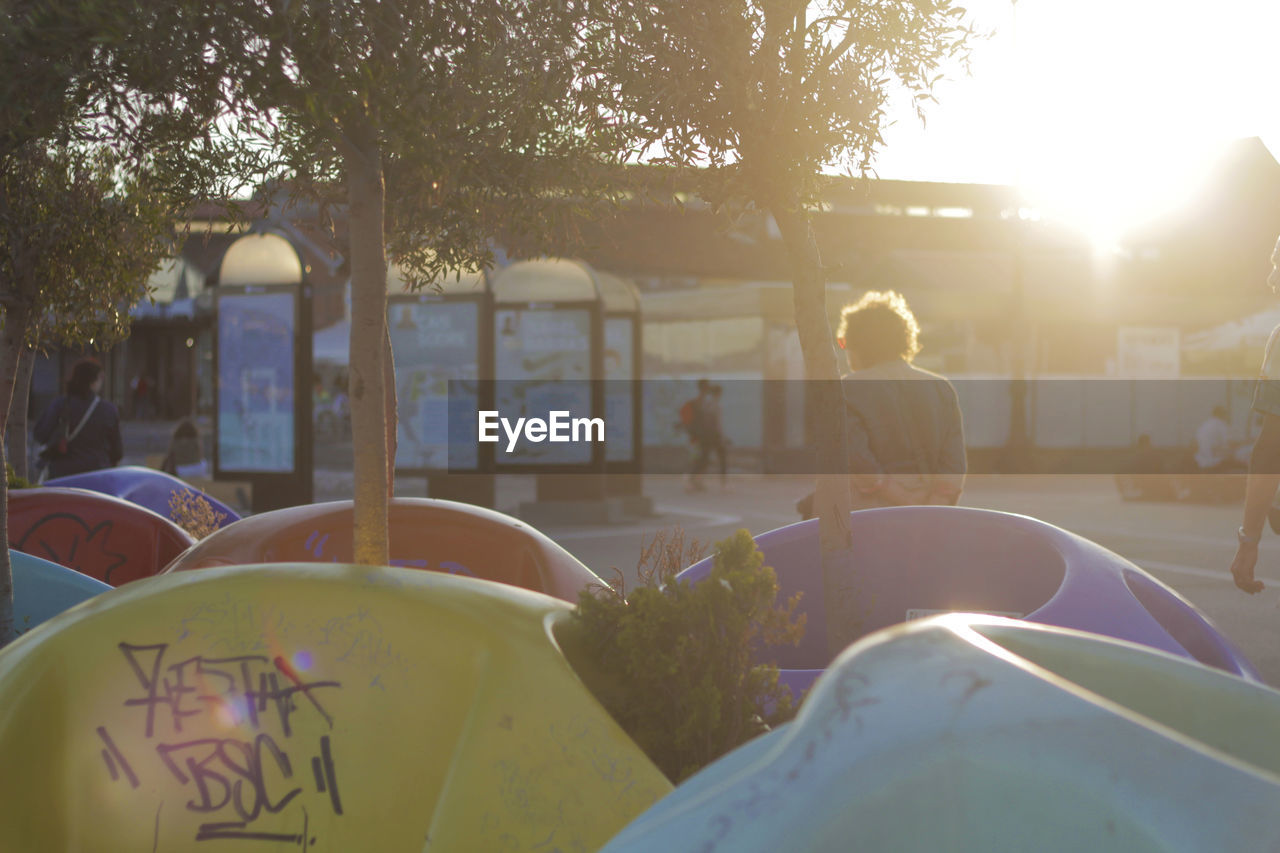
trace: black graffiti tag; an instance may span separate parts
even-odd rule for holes
[[[163,667],[167,644],[139,645],[119,643],[120,648],[145,694],[125,700],[125,705],[146,708],[145,736],[154,737],[157,711],[167,712],[165,717],[175,732],[182,732],[184,719],[218,709],[236,720],[245,719],[255,730],[262,726],[260,715],[273,708],[285,737],[292,733],[290,720],[297,707],[295,696],[301,693],[332,728],[333,722],[315,692],[320,689],[341,687],[336,680],[305,682],[282,655],[270,660],[261,654],[208,659],[198,656]]]
[[[12,544],[15,549],[40,557],[111,583],[113,573],[127,561],[127,555],[107,549],[112,536],[114,522],[110,520],[101,521],[91,527],[80,516],[65,512],[53,512],[37,520]]]
[[[252,824],[262,816],[280,814],[304,793],[306,786],[290,755],[291,721],[304,703],[314,709],[332,730],[334,721],[322,702],[323,691],[342,687],[334,680],[306,681],[284,656],[245,655],[217,658],[192,657],[167,664],[168,644],[117,644],[142,691],[124,700],[124,707],[142,710],[143,738],[156,741],[155,750],[166,773],[189,791],[186,811],[202,816],[195,840],[232,839],[285,842],[307,846],[309,817],[302,807],[302,832],[264,832]],[[315,793],[326,795],[334,815],[343,814],[330,736],[321,735],[317,752],[309,756]],[[145,770],[128,759],[104,726],[98,726],[101,754],[113,781],[123,778],[135,789]],[[211,714],[216,721],[258,731],[252,738],[181,736],[185,730],[197,729]],[[262,730],[274,720],[279,733]]]
[[[199,798],[188,801],[187,810],[199,812],[215,812],[231,804],[242,821],[254,821],[264,809],[269,813],[280,813],[303,789],[294,786],[273,803],[267,789],[265,753],[283,779],[292,779],[293,773],[288,755],[278,747],[270,735],[260,734],[251,742],[228,738],[206,738],[171,744],[158,744],[156,750],[174,777],[184,785],[193,781]]]

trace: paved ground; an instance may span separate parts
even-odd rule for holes
[[[963,504],[1026,514],[1053,523],[1098,542],[1144,567],[1199,606],[1248,655],[1271,685],[1280,687],[1280,539],[1265,534],[1257,573],[1269,587],[1253,597],[1235,589],[1226,570],[1234,550],[1234,531],[1239,523],[1240,505],[1128,503],[1121,501],[1109,477],[1092,476],[1022,477],[1004,475],[970,477]],[[732,475],[728,490],[687,496],[678,477],[648,477],[644,489],[656,504],[657,516],[623,525],[543,528],[547,533],[603,576],[616,566],[632,585],[642,544],[660,530],[682,528],[688,537],[708,544],[742,527],[756,534],[798,520],[792,505],[808,486],[799,478]],[[126,463],[142,464],[148,454],[163,453],[172,424],[131,422],[125,425]],[[315,478],[316,501],[351,497],[350,470],[318,469]],[[499,490],[499,507],[510,512],[520,501],[532,498],[532,478],[505,478]],[[407,478],[397,483],[398,494],[424,495],[424,481]],[[344,457],[340,454],[317,454],[319,460]]]

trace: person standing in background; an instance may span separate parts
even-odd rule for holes
[[[1198,491],[1208,499],[1215,501],[1226,500],[1231,493],[1230,476],[1246,473],[1246,465],[1235,457],[1236,444],[1231,438],[1228,411],[1223,405],[1213,406],[1211,414],[1199,427],[1196,432],[1194,462],[1196,467]]]
[[[1199,426],[1196,433],[1196,445],[1195,462],[1199,473],[1204,474],[1231,473],[1238,470],[1233,455],[1234,445],[1231,439],[1227,411],[1224,406],[1218,405],[1213,407],[1210,417]]]
[[[67,381],[65,395],[55,398],[34,427],[35,440],[46,447],[37,465],[47,465],[49,477],[60,477],[116,466],[124,455],[118,411],[112,403],[99,397],[104,378],[102,365],[94,358],[83,358],[76,362]]]
[[[188,418],[179,422],[172,433],[169,445],[161,464],[161,470],[184,479],[195,477],[208,479],[212,477],[211,467],[203,452],[203,447],[198,427],[192,419]]]

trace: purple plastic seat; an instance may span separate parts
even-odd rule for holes
[[[139,466],[121,466],[47,480],[43,485],[84,489],[117,497],[148,509],[166,518],[170,518],[170,498],[175,493],[186,491],[203,497],[221,517],[219,528],[240,519],[240,515],[220,501],[174,476],[162,471]]]
[[[914,618],[950,611],[982,612],[1081,630],[1143,644],[1260,682],[1258,673],[1242,652],[1187,600],[1130,561],[1082,537],[1030,517],[981,509],[941,506],[911,506],[852,512],[853,564],[863,635]],[[816,519],[793,524],[756,536],[756,543],[778,576],[781,599],[803,592],[797,612],[808,614],[806,633],[799,647],[769,648],[765,657],[782,668],[781,680],[799,694],[828,664]],[[708,574],[713,561],[709,557],[682,571],[677,578],[695,582]]]

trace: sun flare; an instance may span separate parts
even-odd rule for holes
[[[969,0],[970,21],[992,36],[977,44],[969,77],[952,69],[922,127],[903,102],[874,167],[882,178],[1019,185],[1042,216],[1078,226],[1099,243],[1114,242],[1127,229],[1189,203],[1212,167],[1215,154],[1232,140],[1258,135],[1273,152],[1280,152],[1280,112],[1273,107],[1280,88],[1280,64],[1275,63],[1274,33],[1280,30],[1280,4],[1225,0],[1211,9],[1143,0],[1017,0]]]

